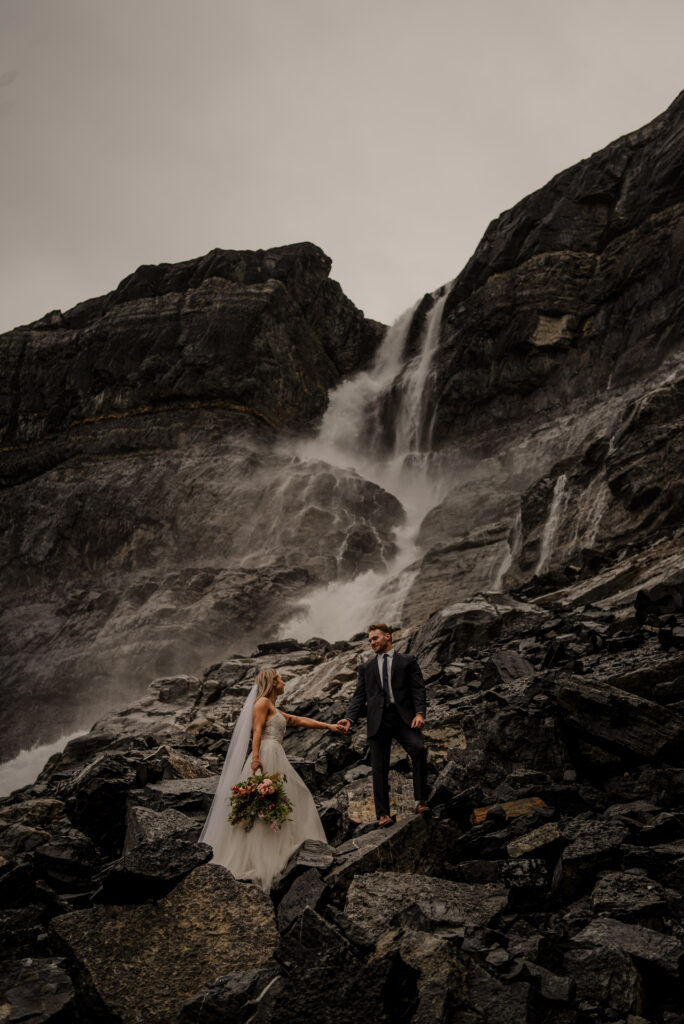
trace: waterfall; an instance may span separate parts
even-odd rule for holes
[[[534,572],[535,577],[541,575],[546,569],[552,555],[560,523],[567,481],[567,476],[561,473],[556,480],[548,516],[543,530],[540,554],[538,562]]]
[[[316,588],[304,600],[299,610],[283,624],[279,634],[303,640],[315,635],[342,640],[363,629],[374,616],[398,623],[405,598],[418,572],[414,564],[420,553],[414,540],[425,514],[442,500],[444,487],[431,470],[430,453],[420,448],[426,433],[426,391],[439,341],[441,318],[448,291],[437,295],[425,318],[415,356],[404,365],[404,354],[418,303],[401,315],[388,330],[371,368],[342,383],[330,396],[329,404],[316,437],[297,445],[296,454],[304,462],[323,461],[334,467],[351,468],[399,499],[406,513],[405,523],[396,533],[397,555],[384,571],[360,572],[355,578]],[[378,442],[383,405],[390,395],[396,398],[391,453],[384,452]]]
[[[604,468],[575,499],[574,531],[566,553],[568,557],[583,548],[591,548],[595,544],[603,517],[610,504],[611,494]]]
[[[407,366],[401,381],[402,396],[399,416],[395,424],[396,432],[394,450],[400,452],[420,451],[424,431],[426,392],[434,355],[438,347],[442,314],[448,291],[433,303],[427,316],[423,334],[423,344],[421,350]],[[431,438],[427,436],[425,440],[428,448]]]
[[[610,503],[611,493],[604,471],[594,489],[593,499],[590,504],[585,531],[582,538],[583,547],[592,547],[595,543],[603,517]]]
[[[519,507],[509,534],[506,553],[496,572],[491,584],[491,591],[498,593],[502,592],[505,577],[520,553],[523,541],[522,518],[522,513]]]
[[[383,398],[391,389],[402,370],[404,352],[410,328],[418,303],[402,314],[387,331],[372,367],[345,381],[330,394],[328,406],[323,418],[316,438],[299,446],[297,453],[302,459],[318,459],[335,466],[345,467],[352,466],[373,480],[377,461],[366,448],[368,441],[377,431],[377,419]]]
[[[83,734],[83,729],[62,736],[58,739],[44,744],[37,744],[30,749],[23,750],[13,758],[0,764],[0,797],[8,796],[13,791],[35,782],[36,778],[52,755],[63,750],[66,745],[73,739]]]

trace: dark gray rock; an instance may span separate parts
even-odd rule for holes
[[[58,823],[65,823],[65,807],[63,801],[52,797],[35,797],[13,803],[1,802],[0,807],[0,818],[3,822],[12,823],[20,823],[24,826],[36,828],[52,832]]]
[[[269,960],[278,943],[271,902],[258,888],[236,882],[226,870],[213,864],[198,867],[161,901],[140,906],[100,906],[53,918],[51,928],[75,961],[80,979],[80,999],[85,1013],[90,1005],[96,1014],[101,1003],[126,1024],[167,1024],[199,988],[220,976],[250,965],[254,969]],[[207,943],[207,926],[211,923],[212,941]]]
[[[47,880],[49,884],[59,892],[75,892],[86,891],[93,888],[92,878],[95,872],[101,865],[101,860],[91,840],[74,828],[62,834],[52,837],[35,851],[35,867],[38,874]]]
[[[488,642],[504,639],[528,628],[532,628],[543,619],[544,613],[534,606],[518,602],[505,595],[488,595],[468,603],[456,604],[434,613],[410,640],[409,652],[417,657],[426,677],[451,663],[472,647],[477,646],[484,647]]]
[[[244,1024],[253,1017],[259,1001],[267,988],[278,975],[278,966],[274,963],[268,963],[259,968],[233,972],[218,978],[200,991],[182,1007],[174,1024],[225,1024],[229,1021],[233,1024]]]
[[[3,961],[0,983],[0,1005],[2,1009],[2,1019],[10,1024],[21,1022],[28,1024],[68,1024],[73,1019],[74,1003],[74,989],[70,979],[64,968],[64,959],[48,958],[28,958],[22,960],[16,959]]]
[[[38,941],[44,935],[45,927],[46,907],[36,904],[18,908],[0,911],[0,957],[28,957],[38,954]]]
[[[328,844],[314,840],[307,840],[299,846],[291,856],[279,875],[273,882],[271,894],[275,902],[279,901],[299,876],[311,869],[315,869],[319,873],[326,872],[334,864],[335,852]]]
[[[660,844],[650,848],[631,847],[625,851],[624,862],[626,867],[637,867],[644,870],[663,885],[680,892],[684,891],[684,839],[674,843]]]
[[[545,415],[588,393],[605,395],[606,386],[634,381],[646,367],[656,367],[666,351],[677,343],[677,331],[661,333],[653,303],[663,302],[668,322],[678,322],[678,310],[672,305],[676,258],[671,254],[661,266],[661,279],[646,298],[633,276],[634,269],[650,278],[661,252],[670,250],[677,222],[671,211],[681,201],[681,139],[678,132],[684,100],[681,96],[651,124],[616,141],[563,173],[492,222],[473,256],[450,290],[443,317],[439,358],[426,404],[433,416],[433,442],[440,444],[451,438],[478,438],[490,431],[531,419],[534,413]],[[624,315],[641,322],[643,328],[624,342]]]
[[[575,982],[570,978],[559,976],[546,968],[527,960],[523,962],[526,972],[538,985],[540,994],[545,1000],[555,1003],[568,1003],[572,998],[575,991]]]
[[[415,816],[383,829],[373,828],[370,832],[341,844],[334,850],[334,863],[326,877],[329,884],[345,889],[356,876],[383,871],[394,872],[398,871],[425,870],[430,862],[427,852],[430,842],[430,829],[421,816]]]
[[[155,812],[145,808],[133,806],[128,809],[126,835],[122,857],[104,870],[97,878],[100,883],[100,889],[94,898],[101,903],[138,903],[164,895],[182,878],[198,866],[210,860],[213,855],[212,848],[198,841],[198,824],[178,811]]]
[[[191,818],[173,809],[166,810],[164,813],[156,812],[144,807],[133,805],[128,808],[126,820],[126,830],[123,851],[124,857],[131,857],[148,847],[153,847],[171,837],[187,835],[197,840],[199,833],[197,825]]]
[[[495,654],[485,663],[482,676],[483,687],[489,688],[500,683],[507,683],[522,678],[527,678],[534,675],[534,669],[529,661],[513,650],[504,650]]]
[[[546,855],[554,849],[560,849],[564,841],[559,823],[555,822],[548,822],[530,832],[511,840],[506,847],[508,854],[513,859],[534,854],[535,856]]]
[[[345,908],[345,915],[369,941],[377,941],[381,934],[395,923],[406,921],[412,928],[417,921],[428,922],[428,930],[440,927],[452,929],[461,926],[486,926],[507,907],[507,892],[502,884],[469,885],[430,876],[392,872],[378,873],[357,875],[349,888]]]
[[[36,875],[33,854],[21,854],[10,860],[0,859],[0,909],[9,909],[22,907],[33,902],[35,897]]]
[[[120,853],[124,841],[126,805],[129,792],[136,782],[136,762],[126,755],[115,753],[104,753],[99,756],[60,788],[60,795],[65,802],[67,813],[72,822],[80,829],[99,847],[113,855]]]
[[[442,768],[434,782],[429,797],[428,804],[432,807],[452,801],[464,790],[467,777],[464,767],[450,760]]]
[[[135,789],[130,791],[128,799],[129,806],[140,806],[159,812],[170,810],[203,819],[209,812],[218,783],[218,775],[205,778],[191,779],[175,779],[149,784],[142,789]]]
[[[680,941],[674,937],[637,925],[625,923],[608,917],[596,919],[574,937],[573,941],[579,945],[611,948],[619,950],[637,959],[656,966],[667,974],[678,975],[684,952],[684,947]]]
[[[50,834],[44,830],[31,827],[18,823],[5,825],[0,818],[0,857],[9,860],[23,852],[33,850],[50,839]]]
[[[356,1024],[367,1017],[371,1006],[374,1018],[383,1024],[408,1019],[415,1005],[414,972],[407,969],[394,952],[368,961],[359,960],[353,949],[340,933],[312,910],[306,909],[285,934],[278,956],[285,971],[263,994],[251,1019],[257,1024],[299,1024],[303,1020],[319,1021],[323,1024]]]
[[[666,890],[643,871],[638,869],[629,869],[623,872],[607,872],[600,877],[591,895],[591,908],[597,915],[603,915],[630,923],[639,923],[646,924],[662,921],[663,916],[670,916],[674,908],[683,901],[675,892]]]
[[[307,907],[315,911],[320,910],[324,902],[327,888],[318,870],[314,868],[308,868],[302,874],[298,875],[278,905],[277,917],[278,929],[283,933],[292,923]]]
[[[680,761],[684,747],[684,718],[675,712],[611,686],[599,685],[575,679],[563,681],[557,690],[558,703],[565,710],[567,726],[595,742],[625,755],[648,761],[675,758]]]
[[[490,1024],[524,1024],[531,1019],[535,1007],[534,990],[531,985],[523,981],[505,984],[495,979],[476,962],[472,961],[468,964],[467,977],[467,1006],[476,1014],[474,1021],[484,1019]]]
[[[638,590],[635,600],[635,612],[637,620],[640,624],[646,621],[649,616],[654,616],[658,619],[662,616],[670,616],[674,613],[681,612],[684,608],[684,582],[680,583],[671,582],[667,584],[661,583],[649,588]]]
[[[378,942],[375,951],[370,957],[370,962],[399,954],[398,970],[405,980],[411,980],[415,989],[415,1011],[409,999],[404,998],[404,1005],[399,1007],[394,1019],[410,1019],[413,1024],[430,1024],[435,1021],[449,1020],[455,1005],[467,1002],[466,971],[465,964],[454,943],[440,934],[422,931],[416,931],[403,927],[385,932]]]
[[[627,834],[627,830],[618,824],[586,814],[561,823],[561,836],[568,844],[564,849],[554,871],[553,887],[558,897],[564,900],[571,900],[583,895],[591,888],[599,871],[619,863],[621,846]]]
[[[644,985],[642,977],[630,956],[616,947],[597,943],[593,946],[571,948],[564,954],[563,969],[576,984],[576,997],[579,1004],[589,1007],[595,1007],[599,1012],[609,1010],[617,1015],[638,1014],[644,1009]]]

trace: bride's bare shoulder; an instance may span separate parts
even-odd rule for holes
[[[268,716],[271,704],[267,697],[261,696],[255,701],[254,708],[254,716],[259,717]]]

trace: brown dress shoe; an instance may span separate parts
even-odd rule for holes
[[[414,813],[419,814],[431,814],[431,808],[427,805],[419,801],[415,808]]]

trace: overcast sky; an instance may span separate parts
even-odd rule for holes
[[[684,86],[684,2],[678,0],[358,0],[0,0],[0,158],[2,217],[0,331],[110,290],[141,263],[172,262],[201,255],[214,247],[255,249],[305,240],[318,243],[333,259],[333,275],[368,316],[388,322],[424,292],[457,275],[491,219],[566,167],[660,114]]]

